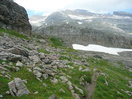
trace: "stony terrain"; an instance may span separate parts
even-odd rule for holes
[[[132,54],[130,52],[126,52],[120,53],[120,56],[109,55],[104,53],[88,52],[77,51],[67,46],[66,40],[55,36],[45,35],[41,35],[32,34],[32,36],[26,35],[31,33],[31,26],[28,21],[28,17],[24,8],[18,5],[11,0],[0,0],[0,99],[131,99],[132,95],[132,57],[131,59]],[[85,36],[85,32],[89,32],[89,39],[92,35],[94,41],[99,43],[100,40],[102,44],[105,38],[107,40],[106,44],[118,46],[131,48],[131,39],[128,39],[121,35],[108,36],[101,32],[102,33],[98,39],[94,39],[95,33],[97,36],[100,31],[96,31],[95,29],[84,29],[80,28],[82,29],[81,33]],[[59,31],[58,33],[63,33],[68,35],[67,32],[72,33],[76,33],[80,32],[79,28],[64,24],[60,30],[58,26],[53,27],[51,26],[46,28],[47,33],[55,33]],[[77,40],[73,36],[72,40],[73,39],[77,42]],[[68,38],[67,40],[72,44],[72,42]],[[88,15],[93,15],[93,13],[88,13]],[[100,39],[103,35],[104,39]],[[118,42],[123,41],[122,44]],[[56,29],[58,31],[52,31]],[[87,38],[83,39],[87,41]],[[60,14],[57,16],[61,16]],[[64,37],[67,38],[67,36]]]
[[[82,54],[83,52],[76,51],[72,49],[67,47],[63,44],[61,39],[53,37],[47,36],[42,37],[36,36],[29,38],[21,34],[18,37],[17,32],[14,34],[9,34],[15,31],[8,30],[6,32],[2,29],[0,33],[0,91],[0,97],[6,99],[87,99],[85,98],[92,99],[106,99],[108,96],[111,99],[119,98],[122,99],[130,99],[132,92],[132,83],[131,72],[128,71],[120,61],[119,63],[115,62],[109,62],[103,59],[103,55],[99,54],[94,54],[93,56],[88,53],[86,54]]]

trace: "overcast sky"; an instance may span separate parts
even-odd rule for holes
[[[29,15],[38,14],[44,15],[49,14],[53,12],[58,10],[71,9],[85,9],[89,11],[101,13],[109,13],[113,11],[127,11],[132,12],[132,0],[13,0],[16,2],[20,5],[26,8],[28,12]]]

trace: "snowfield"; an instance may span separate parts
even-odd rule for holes
[[[94,16],[85,16],[79,15],[81,16],[77,15],[68,15],[70,18],[80,20],[93,19],[97,17]]]
[[[94,44],[90,44],[87,46],[85,46],[77,44],[73,44],[72,47],[73,45],[73,49],[78,50],[90,51],[97,52],[102,52],[115,55],[120,55],[117,53],[127,51],[132,51],[132,49],[128,49],[118,48],[106,47],[99,45]]]

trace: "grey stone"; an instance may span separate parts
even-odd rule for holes
[[[20,32],[27,34],[30,34],[31,32],[31,26],[28,20],[29,20],[28,17],[26,10],[21,6],[20,6],[12,0],[0,0],[0,14],[1,12],[0,17],[0,27],[7,29],[12,29],[17,31]]]
[[[3,60],[8,60],[14,62],[21,61],[22,60],[22,56],[13,54],[11,53],[4,52],[0,52],[0,59]]]
[[[15,67],[15,70],[18,71],[21,69],[19,67]]]
[[[23,66],[23,62],[22,64],[19,60],[16,64],[17,67],[22,67]]]
[[[33,70],[36,70],[41,71],[41,68],[37,67],[34,67]]]
[[[88,68],[83,69],[82,72],[87,72],[91,70],[87,67]]]
[[[36,63],[40,62],[40,58],[36,55],[32,56],[29,56],[30,60],[31,60],[35,63]]]
[[[30,93],[23,81],[24,80],[22,80],[19,78],[14,78],[14,80],[8,83],[10,94],[13,96],[21,96],[27,94],[29,94]]]
[[[34,94],[38,94],[40,92],[36,91],[35,90]]]
[[[58,82],[59,81],[55,78],[51,79],[51,81],[53,84],[57,84]]]
[[[42,86],[47,87],[47,84],[45,83],[42,84],[44,85]]]
[[[22,48],[18,47],[20,48],[15,47],[14,48],[10,48],[8,51],[11,53],[18,55],[23,55],[21,56],[28,57],[29,55],[29,53],[26,49]]]
[[[56,95],[54,94],[50,96],[49,99],[57,99]]]
[[[76,86],[74,86],[76,90],[77,90],[82,94],[84,94],[83,90],[79,88]]]
[[[39,55],[40,59],[44,59],[45,58],[45,54],[43,53],[39,53]]]
[[[59,91],[63,93],[65,93],[65,90],[61,88]]]
[[[43,74],[42,76],[45,80],[48,79],[48,74]]]
[[[7,57],[7,61],[8,60],[13,62],[22,61],[22,57],[19,55],[11,55]]]
[[[48,58],[46,58],[43,60],[45,64],[51,64],[52,62],[52,60]]]
[[[42,74],[40,71],[36,70],[34,70],[33,73],[37,78],[39,78],[43,75]]]
[[[65,82],[64,83],[68,81],[68,79],[64,76],[60,76],[60,79],[63,81],[61,82]]]
[[[94,55],[93,57],[97,58],[102,59],[102,56],[98,55]]]
[[[0,99],[3,99],[3,95],[0,95]]]
[[[39,42],[45,44],[47,42],[43,39],[40,39]]]

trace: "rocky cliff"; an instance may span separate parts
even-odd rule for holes
[[[109,47],[116,47],[127,48],[131,48],[131,37],[132,39],[131,35],[125,33],[121,33],[115,32],[109,30],[107,31],[103,30],[99,30],[91,28],[85,27],[79,27],[74,25],[66,24],[62,24],[58,25],[53,25],[45,27],[43,27],[40,29],[36,30],[38,34],[39,33],[49,35],[51,35],[63,38],[63,39],[67,45],[71,46],[73,44],[81,44],[85,45],[92,44],[97,44]]]
[[[12,29],[22,33],[29,34],[31,33],[31,26],[28,20],[29,20],[28,17],[27,13],[25,9],[26,8],[24,8],[16,3],[12,0],[0,0],[0,27],[3,28],[8,29]]]

